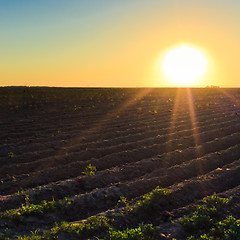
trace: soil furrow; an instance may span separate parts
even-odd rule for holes
[[[87,145],[91,145],[93,140],[99,139],[99,134],[93,139],[85,139],[82,135],[81,132],[79,133],[76,132],[76,128],[79,129],[78,125],[74,124],[75,130],[74,132],[69,132],[67,135],[62,133],[58,134],[59,128],[52,131],[45,137],[41,137],[39,131],[35,132],[33,139],[23,139],[19,144],[19,151],[18,149],[18,145],[15,141],[14,146],[8,146],[9,150],[6,149],[6,142],[4,149],[3,154],[5,157],[2,161],[3,163],[6,162],[7,151],[14,151],[18,158],[18,161],[26,161],[26,159],[31,159],[31,156],[25,156],[21,157],[21,153],[22,153],[24,149],[24,156],[27,152],[36,150],[41,151],[41,155],[44,152],[38,147],[42,146],[43,150],[47,148],[43,147],[50,142],[53,147],[58,148],[62,146],[66,145],[66,142],[73,138],[78,138],[78,142],[80,141],[84,143],[79,146],[83,149],[87,147]],[[166,120],[162,119],[158,119],[159,122],[154,121],[151,118],[151,123],[155,124],[145,124],[144,129],[144,133],[149,130],[152,131],[156,130],[160,128],[168,127],[170,118],[167,118]],[[118,128],[118,133],[122,136],[118,137],[119,139],[119,143],[123,141],[128,141],[122,137],[126,136],[135,134],[128,133],[128,129],[124,129],[121,133]],[[116,137],[114,133],[109,136],[114,138],[109,138],[108,136],[104,136],[104,146],[108,146],[108,142],[112,143],[112,140],[117,138]],[[130,131],[131,133],[134,126],[135,131],[142,131],[142,127],[135,126],[137,125],[135,120],[133,125],[131,123]],[[211,120],[210,121],[214,120],[219,119],[219,113],[212,115],[212,118],[209,118],[209,112],[204,119]],[[180,120],[176,119],[176,123],[181,122],[182,124],[183,119],[187,120],[190,124],[189,114],[184,118],[180,117]],[[135,132],[136,138],[141,137],[141,133]],[[32,156],[35,160],[38,155],[35,154]],[[109,129],[108,127],[108,132],[113,132],[111,131],[117,129]],[[30,143],[35,142],[36,136],[39,141],[36,143]],[[74,150],[74,146],[70,146],[72,152]],[[202,121],[203,116],[201,116],[198,122]],[[52,151],[52,155],[57,151]],[[79,139],[79,135],[83,137]],[[26,144],[25,148],[22,144]],[[47,154],[50,153],[48,149]],[[78,148],[79,144],[75,147]],[[130,126],[127,123],[126,126]],[[94,136],[97,134],[95,132]],[[110,139],[111,141],[106,141]],[[103,142],[102,141],[97,142]]]
[[[74,164],[68,164],[68,168],[62,169],[58,168],[58,170],[54,169],[54,171],[46,170],[18,177],[16,182],[13,182],[11,178],[9,182],[9,180],[0,185],[1,192],[7,194],[5,193],[10,193],[8,189],[12,189],[12,193],[24,188],[34,187],[40,185],[46,184],[53,181],[61,180],[62,177],[69,178],[79,176],[86,166],[86,164],[74,163]],[[177,163],[177,159],[188,159],[195,158],[204,154],[208,153],[212,151],[217,151],[222,148],[226,148],[239,143],[239,133],[231,134],[231,126],[228,130],[229,135],[224,136],[224,131],[212,130],[212,131],[200,134],[206,143],[198,146],[197,149],[195,148],[186,149],[185,151],[181,150],[176,151],[175,154],[177,156],[171,155],[167,155],[166,160],[171,158],[176,161],[175,164]],[[120,164],[115,157],[114,163],[113,165],[112,158],[108,158],[92,161],[94,160],[89,161],[96,166],[98,170],[108,169],[109,167],[120,166],[127,163],[136,162],[142,159],[148,158],[153,156],[147,156],[144,158],[141,153],[137,156],[135,156],[135,152],[128,152],[134,156],[130,156],[124,160],[125,159],[120,158],[118,159]],[[212,133],[217,132],[222,136],[221,140],[214,141],[216,136]],[[173,140],[171,145],[178,147],[180,139],[179,141]],[[162,161],[162,166],[168,167],[169,161],[165,160],[166,161]],[[192,148],[195,145],[191,138],[188,138],[191,143],[192,141]],[[157,146],[157,153],[155,156],[161,152],[159,150]],[[165,147],[161,149],[167,149],[167,144]],[[164,151],[161,153],[168,153],[168,151]],[[209,142],[206,142],[208,138]],[[71,173],[73,176],[69,176]],[[27,180],[31,178],[31,181]],[[73,166],[70,168],[71,165]],[[225,131],[226,134],[226,128]]]
[[[143,145],[146,147],[157,143],[159,144],[167,141],[170,139],[177,139],[181,137],[186,137],[191,135],[195,131],[200,132],[215,128],[220,128],[238,123],[238,120],[234,119],[226,122],[221,121],[220,123],[208,124],[206,122],[199,124],[197,128],[186,130],[183,124],[175,127],[173,132],[171,134],[170,129],[161,129],[161,134],[156,136],[156,131],[154,137],[149,137],[148,133],[141,134],[141,139],[139,136],[135,137],[129,136],[129,140],[124,143],[114,146],[97,149],[88,149],[78,153],[77,152],[73,153],[65,150],[61,155],[64,155],[64,157],[60,156],[60,157],[55,156],[53,162],[50,156],[45,159],[33,161],[29,163],[24,164],[20,164],[18,159],[14,159],[8,162],[9,167],[4,167],[4,163],[0,172],[8,172],[9,176],[11,174],[19,174],[18,172],[22,169],[28,169],[28,168],[37,170],[39,167],[44,166],[45,168],[52,167],[56,164],[56,160],[60,164],[68,164],[75,160],[80,158],[82,161],[87,160],[93,158],[100,158],[113,153],[118,152],[136,149]],[[35,156],[39,153],[34,151],[33,156]],[[14,162],[16,162],[16,168],[11,167],[14,166]],[[15,172],[11,173],[10,169],[15,170]],[[65,161],[59,159],[65,158]],[[48,154],[50,150],[48,147]],[[43,156],[46,156],[46,152]],[[20,173],[26,173],[25,171]]]

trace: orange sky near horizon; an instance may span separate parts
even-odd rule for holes
[[[181,44],[190,44],[200,49],[206,54],[208,61],[207,73],[197,82],[189,87],[204,87],[208,85],[216,85],[222,87],[240,87],[239,81],[240,75],[238,63],[240,55],[240,4],[236,1],[205,1],[186,1],[126,0],[117,2],[108,0],[99,1],[95,0],[87,1],[72,0],[67,2],[62,0],[42,1],[34,1],[26,0],[20,1],[14,0],[9,2],[4,0],[0,4],[0,22],[1,28],[0,37],[2,43],[0,47],[0,86],[49,86],[72,87],[177,87],[177,85],[167,80],[161,73],[157,66],[163,54],[169,49]]]

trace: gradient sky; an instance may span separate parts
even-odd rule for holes
[[[172,83],[166,81],[160,73],[160,66],[156,67],[162,54],[171,48],[182,43],[188,43],[202,49],[209,59],[209,66],[207,74],[195,86],[204,87],[208,85],[218,85],[222,87],[240,87],[240,0],[181,0],[176,1],[166,0],[48,0],[0,0],[0,86],[14,85],[39,86],[72,86],[76,87],[95,86],[113,87],[117,86],[136,87],[144,86],[175,87]]]

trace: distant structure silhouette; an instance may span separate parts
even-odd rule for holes
[[[210,85],[212,86],[206,86],[206,88],[220,88],[220,86]]]

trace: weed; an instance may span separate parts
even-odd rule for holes
[[[16,182],[16,177],[14,176],[12,176],[12,182]]]
[[[202,176],[197,177],[202,180],[206,180],[207,178],[207,176],[205,175],[200,175]]]
[[[21,188],[20,192],[19,189],[16,193],[12,194],[15,196],[19,196],[24,194],[25,193],[23,189]]]
[[[122,206],[127,206],[128,204],[126,197],[122,196],[120,196],[120,199],[118,201],[117,206],[121,207]]]
[[[184,184],[182,183],[178,183],[177,186],[179,187],[183,187]]]
[[[28,205],[30,204],[30,200],[28,195],[26,193],[25,198],[25,204]]]
[[[15,157],[15,154],[12,152],[8,152],[8,158],[11,159]]]
[[[84,172],[81,172],[86,176],[94,176],[96,172],[96,167],[91,165],[90,163],[86,168]]]

